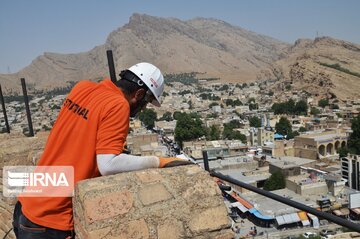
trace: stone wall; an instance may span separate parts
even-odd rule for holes
[[[12,134],[0,134],[0,164],[1,168],[0,173],[0,238],[3,238],[6,233],[10,231],[6,238],[11,239],[15,238],[15,234],[10,230],[12,227],[12,219],[13,209],[16,202],[16,198],[7,198],[3,196],[2,174],[4,166],[29,165],[33,166],[39,158],[44,147],[46,140],[48,136],[48,132],[37,133],[35,137],[25,137],[24,135],[11,133]]]
[[[220,239],[229,239],[234,237],[230,228],[231,224],[220,190],[214,180],[198,166],[181,166],[172,168],[156,169],[125,173],[82,181],[77,184],[73,202],[75,227],[77,238],[92,238],[101,239],[128,238],[135,239],[139,238],[162,239],[188,238],[201,239],[209,238]]]

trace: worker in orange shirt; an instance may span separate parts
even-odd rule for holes
[[[175,166],[190,163],[189,161],[173,158],[159,158],[155,156],[134,156],[122,153],[129,129],[129,118],[133,117],[150,103],[156,106],[160,106],[160,98],[164,89],[164,78],[159,69],[150,63],[139,63],[120,73],[120,78],[115,84],[109,79],[105,79],[99,83],[87,81],[82,81],[75,85],[65,100],[49,136],[43,153],[37,165],[42,166],[72,166],[74,170],[74,182],[103,175],[109,175],[127,171],[131,171],[151,168]],[[74,238],[73,214],[71,197],[31,197],[19,196],[14,210],[13,221],[14,231],[17,237],[21,239],[35,238],[58,239],[67,239]]]

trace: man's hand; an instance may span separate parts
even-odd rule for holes
[[[188,165],[193,164],[193,162],[186,160],[178,158],[172,157],[170,158],[159,158],[160,164],[160,168],[168,167],[172,167],[184,165]]]

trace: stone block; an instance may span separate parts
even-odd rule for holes
[[[73,199],[75,230],[79,239],[88,238],[101,238],[105,239],[126,238],[172,239],[181,238],[210,238],[227,239],[232,230],[228,230],[231,226],[221,193],[213,179],[208,173],[196,165],[168,168],[154,169],[132,172],[128,172],[110,176],[105,176],[79,182],[76,186],[75,195]]]
[[[201,232],[208,231],[220,230],[227,227],[229,223],[229,219],[226,211],[223,210],[226,209],[222,206],[218,206],[220,207],[206,209],[206,210],[196,213],[189,223],[190,230],[197,233]],[[213,219],[216,218],[216,220]]]
[[[123,191],[104,194],[95,198],[88,199],[84,202],[85,218],[86,222],[89,224],[93,222],[109,218],[127,213],[131,209],[133,202],[133,198],[131,193],[127,190],[123,190]]]
[[[170,220],[165,222],[164,223],[164,224],[159,225],[157,230],[158,232],[158,239],[172,239],[183,238],[184,236],[184,228],[182,222],[175,220]]]
[[[159,184],[155,184],[147,185],[144,187],[140,189],[139,194],[140,201],[145,205],[149,205],[155,203],[167,200],[173,197],[171,195],[162,184],[158,183]]]
[[[146,183],[159,182],[163,180],[163,178],[160,174],[159,172],[158,172],[140,171],[135,173],[136,175],[142,183]]]

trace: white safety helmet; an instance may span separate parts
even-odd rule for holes
[[[133,65],[127,70],[130,71],[136,75],[148,88],[156,99],[151,102],[154,105],[159,107],[161,104],[160,98],[164,90],[164,79],[162,74],[160,70],[155,66],[149,63],[144,62]]]

